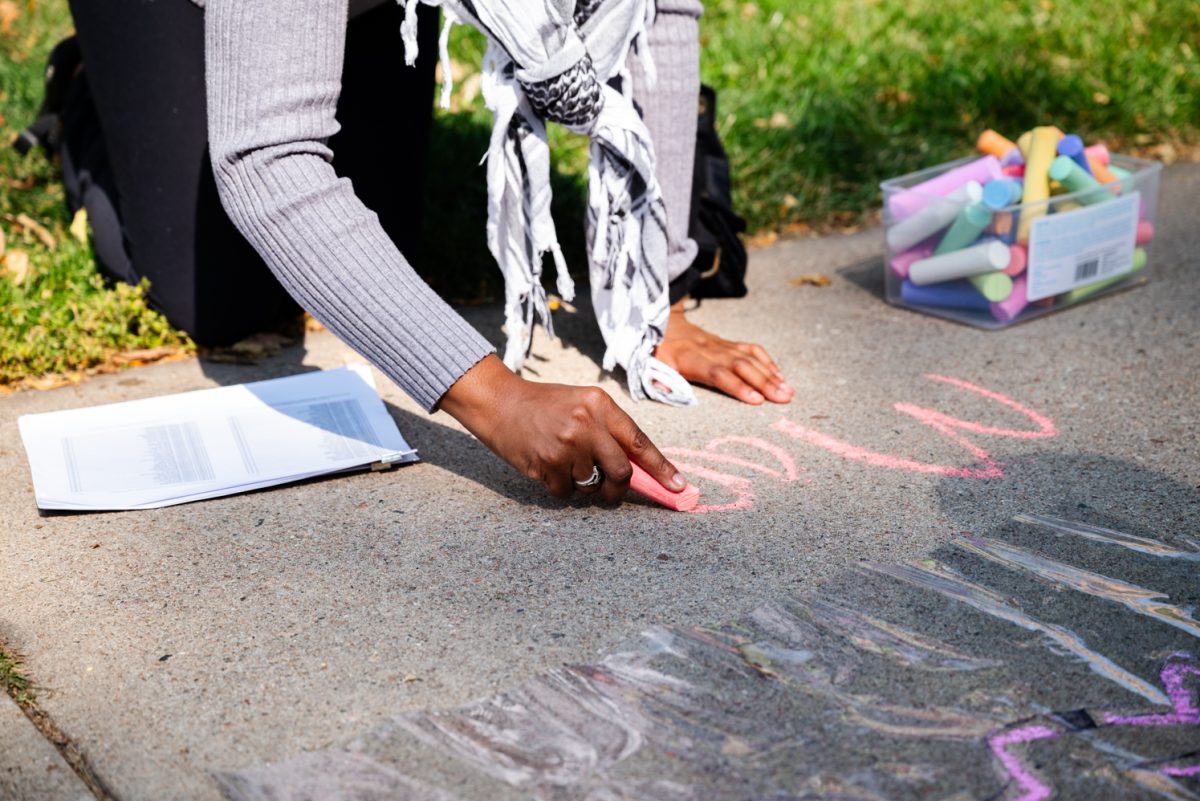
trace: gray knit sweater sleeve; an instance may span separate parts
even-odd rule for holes
[[[205,31],[209,137],[216,182],[227,213],[291,294],[318,320],[384,372],[428,411],[434,407],[450,385],[494,349],[416,275],[371,212],[354,194],[349,180],[335,176],[327,141],[337,130],[335,111],[340,88],[348,9],[347,0],[206,0]],[[396,176],[398,191],[405,191],[404,176]]]

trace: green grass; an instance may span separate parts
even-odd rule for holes
[[[8,146],[19,128],[28,123],[41,100],[41,74],[49,49],[72,28],[64,2],[18,3],[20,14],[7,34],[0,33],[0,109],[0,211],[10,218],[22,212],[42,224],[53,234],[57,244],[52,250],[8,219],[0,222],[9,249],[28,253],[30,269],[18,284],[12,265],[0,263],[0,386],[43,374],[72,372],[103,364],[119,352],[165,346],[189,347],[187,336],[171,329],[164,318],[146,306],[145,287],[114,286],[103,280],[96,271],[90,248],[74,239],[67,230],[70,222],[56,168],[38,151],[23,158]]]
[[[1101,5],[1081,0],[1004,0],[994,3],[924,0],[708,0],[702,26],[704,79],[719,91],[719,126],[734,166],[736,206],[755,230],[858,222],[876,208],[880,180],[968,153],[979,130],[991,126],[1013,138],[1034,125],[1049,123],[1126,149],[1164,143],[1191,145],[1200,142],[1200,6],[1191,0],[1115,0]],[[88,367],[121,350],[185,341],[145,306],[143,291],[108,287],[94,276],[88,250],[72,241],[55,170],[39,154],[23,159],[6,149],[0,151],[0,212],[28,214],[50,227],[61,243],[55,252],[13,233],[12,226],[0,221],[13,246],[30,252],[34,269],[28,285],[15,288],[0,275],[0,385],[27,375]],[[438,113],[432,152],[424,254],[416,266],[439,290],[459,301],[496,299],[500,284],[484,243],[484,171],[477,163],[487,146],[488,117],[478,96],[465,104],[460,77],[457,113]],[[40,101],[40,73],[48,48],[71,27],[63,0],[15,1],[21,14],[7,34],[0,33],[0,138],[9,141]],[[554,128],[556,216],[570,263],[577,269],[583,264],[581,223],[585,154],[580,140]],[[454,56],[461,64],[476,64],[480,53],[480,37],[460,28],[454,39]]]
[[[1052,124],[1087,137],[1140,146],[1170,139],[1195,143],[1200,121],[1200,5],[1191,0],[1115,0],[1102,4],[1076,0],[965,2],[961,0],[760,0],[756,3],[718,0],[707,3],[702,25],[704,78],[719,90],[720,127],[735,166],[738,207],[756,229],[791,222],[821,223],[836,215],[860,214],[878,204],[878,181],[968,153],[980,130],[990,126],[1014,138],[1037,124]]]
[[[36,698],[34,686],[25,674],[23,667],[17,658],[0,648],[0,689],[11,697],[19,704],[23,706],[31,704]]]

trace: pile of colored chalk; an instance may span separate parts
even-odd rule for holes
[[[1025,275],[1031,226],[1038,217],[1107,201],[1135,188],[1135,175],[1114,165],[1103,142],[1088,146],[1077,136],[1063,134],[1058,128],[1046,126],[1025,133],[1015,143],[994,131],[986,130],[976,142],[982,157],[890,194],[886,199],[887,240],[890,266],[900,279],[900,300],[909,305],[989,313],[1000,323],[1009,323],[1029,306]],[[1072,304],[1129,277],[1129,272],[1103,279],[1036,302],[1040,305]],[[1153,237],[1153,224],[1144,218],[1138,224],[1133,264],[1135,272],[1146,264],[1144,245]],[[1052,198],[1070,194],[1060,202]]]

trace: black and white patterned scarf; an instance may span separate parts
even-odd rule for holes
[[[635,399],[650,398],[678,406],[696,403],[691,387],[676,371],[652,356],[666,329],[669,311],[666,211],[656,179],[654,148],[647,128],[628,97],[609,83],[620,76],[622,87],[632,85],[623,69],[630,49],[644,47],[644,32],[653,20],[654,0],[401,0],[407,5],[403,34],[407,59],[416,59],[416,3],[441,6],[446,20],[441,39],[445,105],[449,98],[448,33],[453,24],[473,24],[489,41],[483,64],[482,91],[495,120],[487,160],[489,247],[504,274],[507,342],[504,361],[513,370],[521,369],[538,321],[553,335],[546,294],[541,283],[543,257],[548,252],[555,261],[558,292],[569,302],[575,290],[564,261],[551,215],[550,156],[544,123],[551,120],[590,138],[587,235],[593,304],[606,345],[603,367],[610,370],[618,363],[626,370],[629,390]],[[643,49],[638,53],[652,78],[652,62]]]

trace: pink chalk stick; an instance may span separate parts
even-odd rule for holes
[[[1027,262],[1027,250],[1025,246],[1018,244],[1010,245],[1010,259],[1009,266],[1002,271],[1011,277],[1015,277],[1024,272]],[[1014,286],[1014,295],[1015,293],[1015,284]]]
[[[935,247],[935,241],[931,239],[915,246],[895,256],[890,263],[892,269],[900,278],[907,278],[911,265],[916,262],[932,255]]]
[[[1014,164],[1004,166],[1001,171],[1004,177],[1012,177],[1023,178],[1025,171],[1025,164]]]
[[[991,313],[998,321],[1008,323],[1021,313],[1028,304],[1026,280],[1024,276],[1020,276],[1014,279],[1012,292],[1005,300],[991,304]]]
[[[1002,177],[1000,162],[994,155],[985,157],[969,162],[891,196],[888,200],[888,208],[894,221],[898,221],[914,214],[922,209],[935,197],[948,195],[971,181],[975,181],[982,185],[988,181]]]
[[[1137,224],[1136,239],[1136,245],[1142,245],[1148,243],[1154,238],[1154,227],[1152,223],[1143,219]]]
[[[1087,158],[1094,160],[1105,166],[1110,165],[1110,153],[1104,143],[1098,143],[1085,148],[1084,152]]]
[[[690,484],[681,491],[675,492],[664,487],[637,464],[631,462],[633,472],[630,482],[630,487],[633,491],[670,509],[677,511],[690,511],[697,506],[700,494],[699,488]]]

